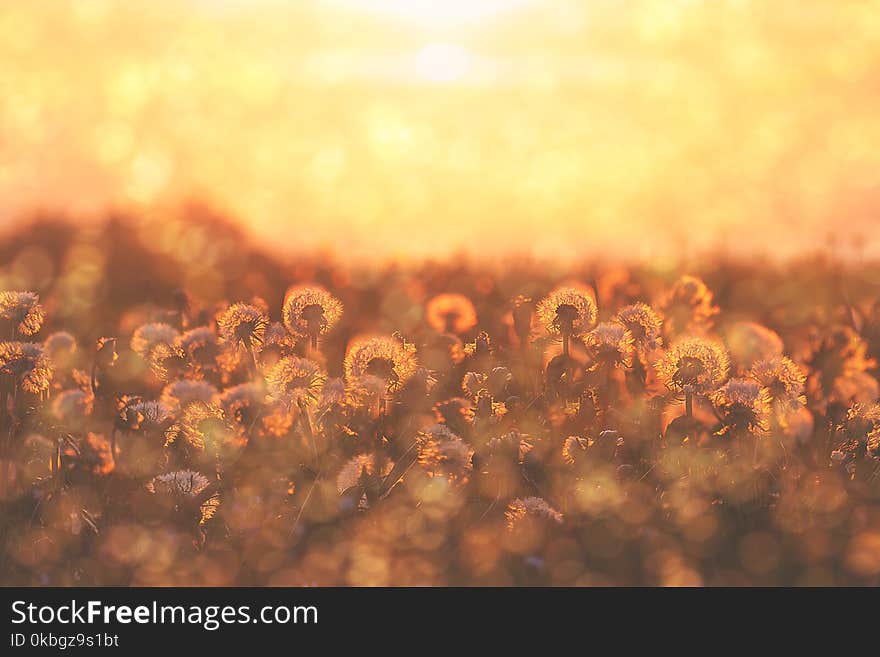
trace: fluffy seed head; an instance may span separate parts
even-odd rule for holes
[[[144,359],[149,359],[152,352],[155,347],[160,344],[169,345],[173,345],[179,334],[178,331],[168,324],[164,323],[149,323],[141,326],[136,329],[133,334],[130,343],[130,348]]]
[[[290,408],[296,408],[300,402],[309,405],[318,401],[327,378],[326,373],[320,365],[314,361],[294,356],[288,356],[279,360],[266,374],[266,382],[269,401],[281,404]]]
[[[634,342],[632,334],[622,324],[615,322],[602,322],[585,335],[584,341],[587,350],[596,366],[603,365],[610,367],[620,366],[625,367],[631,366],[634,349]]]
[[[641,352],[649,352],[659,347],[662,342],[661,335],[662,321],[658,314],[649,306],[645,303],[637,302],[620,309],[615,316],[614,320],[624,326],[631,334],[636,348]]]
[[[539,319],[550,335],[560,335],[579,336],[584,334],[594,325],[597,315],[597,308],[592,292],[586,289],[571,287],[561,287],[554,290],[538,303],[536,310]]]
[[[0,342],[0,373],[12,377],[16,383],[23,391],[33,394],[40,394],[48,390],[54,374],[52,365],[41,344],[35,343],[9,342]]]
[[[0,321],[11,324],[19,336],[30,336],[36,334],[42,326],[44,319],[44,311],[39,301],[39,297],[36,293],[24,291],[2,291],[0,295]]]
[[[705,394],[717,388],[727,378],[729,365],[727,354],[720,345],[712,341],[698,337],[688,337],[676,341],[655,365],[659,379],[670,389],[698,394]]]
[[[264,333],[269,323],[268,315],[260,308],[255,305],[243,303],[235,303],[219,315],[217,319],[218,330],[223,339],[230,344],[247,348],[256,347],[262,343]]]
[[[354,338],[349,345],[344,364],[346,380],[353,385],[369,376],[382,381],[387,391],[394,391],[400,388],[410,379],[418,367],[413,346],[383,335]]]
[[[315,337],[329,333],[341,318],[343,310],[342,303],[334,296],[322,287],[316,286],[302,286],[289,289],[286,294],[282,310],[283,323],[291,334],[301,337]]]

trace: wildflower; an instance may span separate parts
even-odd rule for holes
[[[659,379],[669,388],[675,391],[685,393],[687,416],[692,416],[692,395],[703,395],[716,389],[728,376],[728,357],[723,348],[712,341],[697,337],[688,337],[676,341],[663,355],[656,365],[656,369]]]
[[[597,307],[591,291],[573,287],[562,287],[554,290],[539,303],[536,310],[538,317],[549,334],[562,336],[564,345],[567,354],[567,339],[571,337],[578,337],[586,333],[595,323],[597,315]]]
[[[562,457],[564,462],[570,465],[574,465],[579,462],[581,458],[585,455],[590,445],[589,439],[578,436],[569,436],[564,442],[562,450]]]
[[[294,338],[286,329],[282,323],[278,322],[272,322],[267,327],[263,336],[262,343],[260,344],[258,354],[263,367],[269,367],[278,361],[280,358],[294,354],[296,342]]]
[[[438,402],[433,407],[433,411],[438,423],[443,423],[449,425],[455,433],[461,433],[466,432],[469,426],[474,421],[474,411],[472,402],[468,399],[460,397],[456,397]]]
[[[222,391],[216,398],[226,417],[244,427],[248,427],[256,420],[265,396],[264,386],[260,383],[250,382],[236,385]]]
[[[179,335],[177,330],[165,323],[148,323],[137,328],[133,334],[130,343],[130,348],[146,360],[148,360],[154,348],[161,344],[171,346]]]
[[[204,475],[194,470],[179,470],[154,477],[147,485],[147,489],[150,493],[167,498],[176,511],[188,512],[197,509],[200,524],[203,524],[214,516],[220,503],[219,493],[210,494],[211,481]]]
[[[0,321],[7,323],[12,327],[14,334],[10,337],[25,336],[31,336],[39,332],[44,320],[44,313],[37,294],[32,292],[12,291],[2,291],[0,295]]]
[[[354,338],[350,343],[344,361],[345,376],[348,381],[354,383],[370,377],[381,381],[384,389],[390,392],[400,389],[415,372],[417,368],[417,362],[412,346],[391,338],[380,336]]]
[[[796,410],[805,404],[804,392],[806,376],[802,369],[790,359],[784,356],[774,356],[754,363],[749,371],[749,376],[760,383],[768,392],[775,407],[784,412],[788,412]]]
[[[177,380],[166,385],[161,394],[161,400],[164,405],[173,412],[193,402],[211,403],[218,391],[216,387],[206,381],[198,380]]]
[[[260,308],[254,305],[242,303],[235,303],[218,316],[217,323],[220,334],[224,340],[233,345],[242,346],[247,349],[253,349],[260,345],[269,322],[268,315]]]
[[[563,515],[548,504],[543,498],[535,497],[528,497],[524,498],[518,498],[509,503],[505,514],[508,530],[516,530],[524,520],[529,517],[549,522],[553,524],[561,524],[563,520]]]
[[[174,444],[181,441],[188,447],[219,457],[221,451],[233,445],[236,441],[236,431],[226,418],[221,408],[215,405],[201,402],[192,402],[183,409],[179,419],[165,431],[166,445]]]
[[[436,332],[462,335],[477,325],[477,314],[472,302],[464,295],[452,293],[445,293],[433,297],[428,303],[426,309],[426,321]]]
[[[43,346],[37,343],[5,342],[0,342],[0,373],[12,377],[18,386],[24,391],[35,395],[39,395],[47,391],[53,378],[53,370],[52,365],[45,353]]]
[[[180,348],[174,345],[159,343],[151,351],[149,355],[149,360],[150,368],[156,377],[163,381],[179,377],[184,375],[187,369],[187,362],[186,353]]]
[[[664,325],[673,336],[691,332],[696,333],[704,332],[712,326],[714,316],[718,313],[718,309],[713,302],[713,293],[699,277],[685,275],[679,278],[658,305],[664,320]]]
[[[608,368],[619,367],[629,367],[632,363],[632,358],[634,350],[634,342],[632,334],[621,324],[614,322],[602,322],[585,335],[584,340],[587,351],[594,363],[594,367],[603,366]]]
[[[266,374],[266,381],[269,401],[279,403],[288,408],[296,408],[300,403],[310,405],[316,402],[320,398],[322,389],[327,378],[326,373],[319,364],[311,360],[292,356],[281,358]]]
[[[419,465],[432,477],[445,477],[450,483],[466,481],[472,469],[472,463],[473,449],[469,446],[447,426],[442,424],[435,424],[419,432],[416,438]]]
[[[343,309],[341,302],[326,290],[317,286],[304,286],[290,289],[286,294],[282,309],[283,323],[291,334],[302,337],[309,337],[311,348],[316,348],[319,336],[329,333],[338,322],[341,317]]]
[[[336,486],[340,495],[354,493],[357,503],[357,507],[362,509],[369,508],[371,499],[378,498],[382,485],[382,478],[387,477],[393,469],[394,462],[387,459],[380,459],[374,454],[358,454],[345,463],[339,472],[336,479]]]
[[[69,333],[65,331],[58,331],[47,337],[44,341],[44,346],[45,352],[54,366],[58,369],[68,369],[73,363],[77,346],[75,338]]]
[[[630,332],[636,349],[642,354],[650,352],[658,348],[662,342],[661,333],[662,321],[658,314],[649,306],[645,303],[637,302],[620,309],[615,315],[614,320],[622,325]]]
[[[214,372],[218,366],[217,360],[221,350],[217,335],[210,326],[200,326],[189,330],[179,336],[173,345],[184,357],[191,368],[198,372]]]
[[[139,397],[123,397],[119,403],[117,425],[126,432],[139,432],[145,434],[154,435],[164,431],[172,419],[172,414],[164,402],[153,400],[144,400]]]
[[[724,426],[721,433],[729,431],[745,431],[762,432],[767,430],[768,426],[767,422],[770,410],[771,397],[765,388],[757,381],[753,380],[736,378],[729,381],[712,394],[712,400]]]

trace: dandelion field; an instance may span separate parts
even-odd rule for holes
[[[525,261],[492,268],[465,260],[416,266],[355,266],[326,257],[277,258],[249,245],[237,229],[214,218],[189,221],[208,237],[183,258],[157,233],[120,218],[90,229],[44,220],[5,236],[0,253],[2,440],[0,495],[0,581],[7,585],[843,585],[876,584],[880,569],[880,414],[877,374],[880,343],[876,264],[852,267],[819,255],[781,266],[710,258],[685,270],[595,263],[564,269]],[[206,258],[235,243],[227,268],[202,269]]]

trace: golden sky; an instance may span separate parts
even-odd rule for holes
[[[880,6],[877,0],[436,0],[127,0],[0,2],[0,224],[40,208],[92,219],[109,207],[156,213],[199,199],[239,219],[266,243],[292,250],[328,246],[359,255],[442,257],[462,248],[479,254],[521,251],[562,259],[599,253],[658,259],[709,248],[790,255],[827,245],[829,233],[840,243],[880,252],[875,233],[880,196]]]

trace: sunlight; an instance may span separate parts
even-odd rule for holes
[[[423,78],[436,82],[448,82],[460,79],[469,69],[471,58],[470,54],[465,48],[456,44],[433,43],[425,46],[420,50],[416,58],[416,72]]]
[[[401,17],[411,21],[430,26],[460,24],[484,20],[495,15],[508,12],[534,2],[533,0],[362,0],[332,0],[332,3],[372,12]]]

